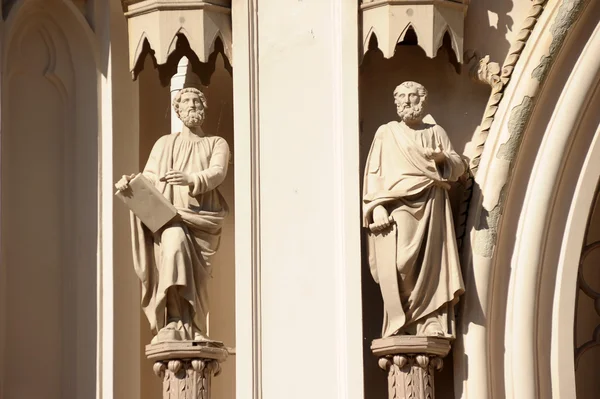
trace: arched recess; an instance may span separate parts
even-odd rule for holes
[[[591,85],[579,84],[588,96],[566,104],[559,98],[569,85],[569,77],[574,75],[575,66],[600,19],[600,4],[583,0],[551,0],[537,10],[539,20],[530,31],[518,36],[528,38],[526,43],[515,42],[523,51],[521,57],[512,55],[512,65],[507,66],[514,70],[495,114],[476,177],[474,195],[470,205],[468,243],[463,254],[467,292],[462,303],[459,337],[454,347],[455,375],[455,396],[461,398],[554,397],[551,362],[553,302],[555,296],[556,274],[562,239],[569,208],[585,155],[597,126],[595,112],[587,112],[593,93]],[[588,118],[585,126],[581,123],[566,127],[559,133],[556,123],[569,118],[581,122]],[[557,143],[559,134],[563,135],[561,147]],[[543,152],[548,143],[556,146]],[[559,343],[572,347],[572,341]],[[590,64],[586,59],[577,65]]]
[[[84,398],[96,396],[97,305],[98,175],[98,129],[97,54],[91,29],[73,2],[63,0],[20,0],[11,9],[2,32],[2,71],[1,190],[0,211],[1,233],[0,292],[0,397]]]
[[[552,388],[557,397],[575,397],[576,393],[575,375],[574,348],[567,344],[575,341],[573,325],[576,317],[577,282],[582,250],[585,244],[586,225],[590,219],[600,182],[600,125],[598,125],[596,116],[596,130],[591,144],[581,152],[571,155],[585,159],[573,196],[564,233],[556,275],[556,285],[552,308],[552,345],[551,354]],[[585,113],[579,122],[579,126],[586,126],[586,118],[596,113],[600,105],[600,92],[600,63],[594,51],[600,46],[600,23],[586,47],[586,51],[580,59],[578,67],[574,72],[570,87],[564,93],[565,102],[588,97],[586,93],[593,93],[593,98],[589,103]]]
[[[505,347],[511,350],[505,356],[505,379],[507,391],[516,394],[533,383],[524,380],[535,381],[537,397],[575,397],[573,331],[577,274],[580,254],[591,201],[587,190],[594,192],[599,176],[596,171],[595,181],[593,171],[598,169],[599,149],[596,144],[600,118],[597,111],[600,107],[600,61],[595,54],[600,42],[600,28],[595,29],[570,76],[544,134],[529,181],[519,221],[511,264],[511,272],[508,290]],[[525,152],[522,156],[534,156]],[[579,219],[585,214],[582,224]]]
[[[482,205],[470,236],[472,271],[468,278],[468,302],[462,315],[464,353],[455,359],[461,383],[456,397],[525,397],[529,398],[576,397],[569,394],[561,394],[556,386],[559,376],[564,381],[574,374],[568,362],[557,363],[553,352],[560,346],[568,347],[573,357],[573,341],[565,337],[565,330],[561,330],[561,339],[557,339],[555,301],[562,301],[556,287],[566,283],[557,274],[565,230],[578,228],[568,225],[569,210],[573,207],[577,183],[584,167],[584,162],[600,120],[597,111],[600,101],[597,89],[600,65],[592,54],[598,45],[596,27],[600,14],[600,8],[597,3],[567,1],[550,2],[530,40],[501,104],[483,155],[478,183]],[[571,25],[568,35],[555,28],[566,21]],[[489,235],[489,242],[478,241],[484,233]],[[569,14],[570,10],[581,14],[581,18]],[[566,328],[573,329],[572,318]]]

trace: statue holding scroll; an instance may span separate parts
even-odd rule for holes
[[[440,125],[423,121],[427,92],[423,86],[415,82],[404,82],[395,89],[394,98],[400,120],[383,125],[376,132],[367,160],[364,176],[363,203],[363,225],[368,228],[369,265],[374,279],[380,286],[384,302],[384,319],[382,337],[403,334],[434,337],[454,337],[453,307],[464,290],[448,192],[451,182],[456,181],[465,171],[466,166],[461,156],[454,151],[446,133]]]
[[[207,283],[211,275],[210,258],[218,248],[223,222],[228,213],[228,207],[217,188],[225,180],[230,154],[228,144],[223,138],[207,134],[201,129],[207,105],[204,94],[195,88],[185,88],[178,93],[174,100],[173,105],[184,126],[181,133],[164,135],[155,144],[141,176],[126,175],[115,185],[121,193],[133,187],[134,180],[143,179],[149,187],[149,199],[157,191],[172,204],[174,217],[157,230],[152,223],[145,224],[132,212],[131,217],[133,252],[135,270],[142,284],[142,306],[155,335],[152,342],[191,340],[208,340],[206,322],[208,307]],[[136,199],[135,188],[131,198]],[[149,202],[143,201],[142,207]],[[144,186],[140,183],[140,191]]]

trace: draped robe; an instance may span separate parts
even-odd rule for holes
[[[229,149],[226,141],[221,137],[209,136],[185,138],[180,133],[163,136],[155,143],[143,172],[144,176],[151,180],[157,189],[174,205],[178,212],[177,220],[154,234],[142,224],[137,217],[131,214],[132,239],[135,270],[142,284],[142,307],[155,334],[167,324],[167,290],[174,288],[168,300],[181,302],[169,305],[181,308],[186,339],[193,339],[193,328],[206,334],[206,317],[208,310],[207,281],[211,276],[210,256],[218,249],[222,225],[229,211],[226,202],[217,189],[226,176],[229,159]],[[194,182],[192,186],[171,185],[159,180],[171,169],[189,174]]]
[[[448,306],[454,305],[464,290],[448,192],[449,182],[457,180],[464,172],[465,166],[460,156],[454,151],[444,130],[439,125],[426,125],[423,130],[412,130],[403,123],[391,122],[378,128],[368,156],[364,177],[363,202],[363,225],[367,228],[372,221],[372,210],[379,205],[384,205],[394,222],[390,228],[378,233],[368,232],[369,264],[373,278],[380,286],[384,302],[384,319],[382,338],[403,332],[412,324],[420,321]],[[426,158],[424,152],[425,148],[437,149],[441,146],[447,154],[447,159],[440,165]],[[443,333],[452,335],[445,326]]]

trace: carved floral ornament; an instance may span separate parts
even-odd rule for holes
[[[146,40],[154,53],[157,64],[161,65],[166,63],[169,56],[175,51],[181,34],[188,40],[190,49],[195,53],[201,62],[208,62],[210,54],[215,50],[215,42],[219,37],[222,42],[225,55],[232,63],[231,50],[232,33],[231,22],[231,0],[121,0],[124,13],[128,21],[130,70],[134,73],[137,63],[144,54],[144,47]]]
[[[468,5],[470,0],[363,0],[361,6],[363,30],[363,55],[368,49],[370,40],[374,34],[377,39],[379,49],[383,52],[384,57],[389,59],[394,56],[396,44],[404,40],[407,32],[411,27],[415,32],[418,39],[418,44],[425,52],[428,57],[434,58],[442,45],[445,34],[449,34],[458,62],[463,63],[464,20]]]

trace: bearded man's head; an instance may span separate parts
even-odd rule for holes
[[[397,112],[402,121],[408,124],[413,124],[421,122],[425,114],[425,107],[428,93],[424,86],[416,82],[406,81],[395,88],[394,93],[394,100],[397,108]]]
[[[206,98],[202,92],[195,88],[184,88],[178,92],[173,101],[173,106],[176,113],[186,127],[191,128],[201,126],[205,118],[205,110],[207,107],[207,103]]]

